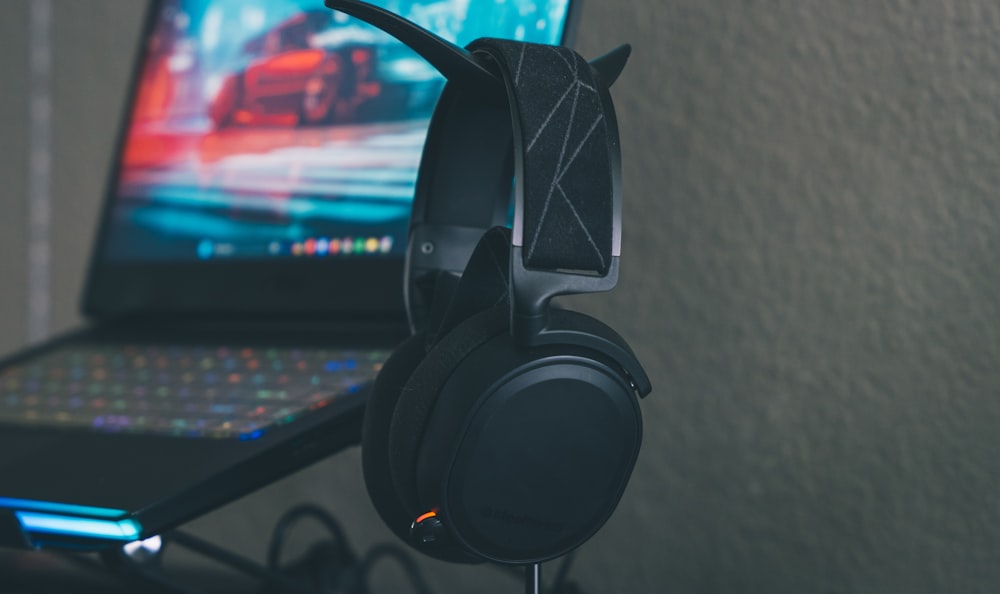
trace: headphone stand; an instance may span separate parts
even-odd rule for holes
[[[541,581],[541,563],[535,563],[530,565],[525,565],[525,594],[541,594],[542,590]]]

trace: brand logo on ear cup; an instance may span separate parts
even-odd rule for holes
[[[486,506],[480,510],[481,516],[486,519],[495,520],[508,525],[519,526],[556,533],[564,532],[565,525],[547,521],[542,519],[524,514],[517,514],[501,509],[495,509],[491,506]]]

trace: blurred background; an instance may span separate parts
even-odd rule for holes
[[[655,392],[643,403],[646,443],[620,509],[600,534],[582,548],[571,575],[588,592],[988,592],[1000,581],[1000,204],[1000,4],[987,0],[775,0],[765,3],[746,0],[588,0],[575,47],[592,57],[623,41],[634,44],[634,58],[614,91],[622,135],[626,196],[622,283],[613,294],[573,299],[571,304],[608,322],[630,341],[652,377]],[[48,40],[32,36],[30,2],[6,2],[0,31],[0,353],[81,323],[77,306],[145,5],[131,0],[54,1]],[[366,498],[357,449],[332,458],[198,520],[189,528],[205,537],[262,560],[270,527],[288,505],[312,500],[333,509],[360,550],[391,539]],[[435,591],[513,592],[519,582],[489,568],[460,568],[422,561]],[[51,51],[51,106],[31,104],[31,55]],[[32,158],[32,114],[51,113],[50,151]],[[403,578],[389,566],[376,582],[389,590]]]

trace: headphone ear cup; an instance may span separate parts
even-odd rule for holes
[[[389,455],[389,433],[394,411],[403,386],[424,357],[426,344],[425,333],[418,333],[402,343],[385,363],[375,381],[369,396],[362,428],[362,467],[366,485],[371,501],[384,522],[405,542],[409,542],[409,527],[414,518],[400,500],[395,488],[390,468]]]
[[[570,340],[529,350],[517,349],[508,335],[510,309],[502,305],[471,316],[442,339],[414,369],[396,405],[389,434],[389,458],[396,492],[413,517],[440,504],[450,528],[469,556],[516,564],[550,559],[576,547],[590,537],[611,516],[630,476],[641,440],[641,411],[616,352],[630,352],[626,343],[609,328],[589,316],[571,311],[551,312],[550,329]]]
[[[507,301],[506,271],[509,248],[509,229],[495,228],[483,235],[470,259],[470,264],[460,280],[445,273],[436,277],[433,303],[430,310],[428,329],[416,334],[398,347],[384,365],[371,391],[362,430],[362,462],[366,485],[373,504],[385,523],[405,542],[410,542],[410,527],[416,516],[430,510],[421,510],[415,492],[412,463],[439,389],[447,379],[451,369],[475,348],[507,328],[509,311],[506,307],[490,307]],[[443,547],[422,551],[438,559],[465,562],[477,561],[459,549]],[[426,379],[429,371],[424,371],[416,382],[409,382],[413,373],[425,360],[426,346],[435,343],[429,367],[435,379],[429,385]],[[494,312],[486,317],[488,321],[465,324],[464,317],[480,318],[475,314],[485,309]],[[450,330],[460,325],[467,330],[455,334]],[[403,418],[402,423],[394,423],[394,418]],[[402,413],[397,412],[403,402]]]
[[[409,513],[414,516],[427,511],[420,508],[417,481],[417,462],[421,444],[431,416],[434,412],[439,393],[456,367],[473,351],[498,335],[507,331],[509,323],[509,309],[505,306],[497,306],[474,315],[456,327],[438,342],[413,371],[396,403],[389,432],[388,447],[388,458],[396,490]]]

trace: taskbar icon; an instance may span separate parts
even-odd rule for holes
[[[289,244],[286,252],[283,246],[278,242],[272,242],[270,252],[273,256],[288,253],[296,257],[316,257],[366,255],[386,255],[391,253],[395,241],[392,236],[387,235],[380,237],[355,237],[351,236],[337,237],[309,238]]]

